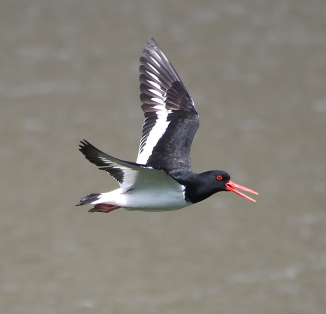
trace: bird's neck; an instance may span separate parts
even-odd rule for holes
[[[176,171],[169,173],[174,179],[185,187],[185,196],[186,200],[192,203],[196,203],[201,201],[209,197],[217,191],[207,188],[207,184],[205,178],[205,173],[200,173],[198,174],[191,171]]]

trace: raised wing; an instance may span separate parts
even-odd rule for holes
[[[190,150],[193,138],[199,126],[199,118],[192,99],[188,93],[181,80],[171,64],[153,39],[150,39],[147,44],[140,59],[140,85],[142,108],[144,112],[145,120],[142,131],[142,135],[137,159],[137,163],[164,169],[168,171],[179,170],[191,170],[190,157]]]

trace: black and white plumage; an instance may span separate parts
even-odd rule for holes
[[[238,188],[251,193],[257,193],[249,189],[234,183],[227,172],[219,170],[208,171],[197,175],[191,171],[190,150],[193,139],[199,125],[199,118],[193,101],[173,67],[154,40],[150,39],[147,44],[140,59],[140,96],[145,117],[138,155],[136,163],[118,159],[104,153],[85,140],[81,142],[80,150],[89,161],[93,163],[101,169],[106,171],[118,181],[120,188],[106,193],[93,193],[83,197],[78,205],[91,204],[95,206],[89,211],[108,212],[121,207],[130,210],[158,211],[175,210],[199,202],[219,191],[232,191],[250,200],[255,201],[234,188]]]
[[[147,45],[140,60],[140,86],[142,107],[145,117],[137,162],[138,163],[161,167],[169,171],[176,170],[174,169],[191,171],[190,160],[190,149],[193,138],[199,126],[199,118],[193,101],[176,72],[166,57],[157,45],[154,40],[150,40]]]

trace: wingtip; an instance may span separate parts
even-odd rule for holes
[[[159,47],[156,41],[153,37],[150,37],[146,44],[146,48],[151,49],[155,48],[159,48]]]
[[[81,152],[84,148],[85,150],[85,147],[90,146],[92,146],[92,144],[90,144],[87,140],[83,139],[84,140],[81,140],[79,145],[79,149]]]
[[[83,139],[84,140],[80,140],[80,143],[84,145],[86,144],[90,144],[89,143],[87,140]]]

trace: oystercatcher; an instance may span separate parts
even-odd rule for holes
[[[227,172],[220,170],[209,171],[197,174],[191,171],[190,154],[191,144],[199,125],[199,118],[193,101],[170,62],[153,39],[149,39],[140,59],[140,97],[145,117],[137,160],[136,162],[132,162],[121,160],[106,154],[95,147],[85,140],[81,141],[80,150],[88,160],[96,165],[100,169],[106,171],[118,181],[120,188],[107,193],[92,193],[82,198],[77,206],[88,204],[95,205],[89,212],[108,212],[120,208],[130,210],[155,211],[166,211],[179,209],[201,201],[220,191],[231,191],[251,201],[256,201],[236,189],[240,189],[255,194],[259,193],[231,181],[230,176]]]

